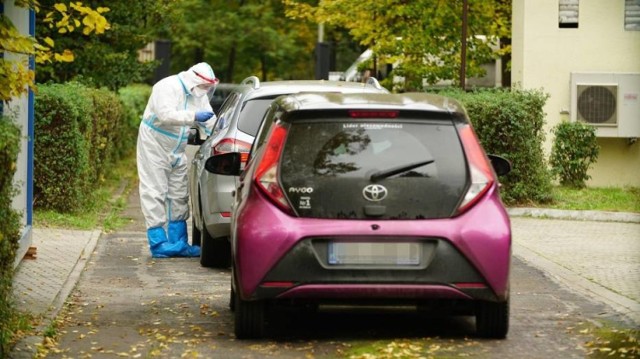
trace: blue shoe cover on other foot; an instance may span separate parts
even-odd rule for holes
[[[170,243],[181,242],[188,242],[187,225],[185,220],[180,221],[173,221],[169,222],[168,227],[168,240]]]
[[[181,256],[188,257],[199,257],[201,252],[201,248],[199,246],[195,246],[187,245],[187,249],[186,247],[180,254]]]

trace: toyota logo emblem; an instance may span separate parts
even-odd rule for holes
[[[371,184],[364,187],[363,191],[363,195],[366,200],[370,201],[375,202],[383,200],[387,196],[388,192],[384,186],[377,184]]]

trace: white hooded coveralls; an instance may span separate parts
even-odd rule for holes
[[[215,115],[204,123],[194,121],[195,112],[200,111],[213,112],[207,95],[195,86],[211,83],[196,74],[201,74],[210,79],[215,79],[214,72],[207,63],[199,63],[188,70],[162,79],[154,85],[140,125],[137,144],[137,162],[141,205],[147,228],[163,227],[170,221],[181,221],[189,218],[187,159],[185,152],[190,128],[195,127],[209,135],[216,120]]]

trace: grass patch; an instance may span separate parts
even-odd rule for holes
[[[622,329],[605,326],[600,328],[588,329],[595,338],[585,343],[587,350],[588,358],[600,359],[601,358],[640,358],[640,330],[636,329]]]
[[[96,188],[93,194],[91,205],[79,212],[73,213],[61,213],[50,210],[34,209],[34,226],[41,227],[50,227],[89,230],[101,228],[108,233],[126,224],[127,220],[119,216],[120,212],[126,207],[127,199],[129,192],[137,182],[137,174],[135,153],[118,163],[101,185]]]
[[[7,355],[10,349],[19,339],[32,332],[35,325],[33,316],[28,313],[21,313],[17,311],[13,311],[10,313],[0,312],[0,315],[2,315],[9,319],[3,322],[7,326],[0,329],[0,357],[4,358],[5,350]]]
[[[559,186],[561,187],[554,187],[552,194],[553,202],[549,204],[545,204],[540,207],[569,210],[586,210],[640,213],[640,187],[617,187],[595,188],[588,188],[578,189]]]
[[[413,358],[417,359],[428,358],[457,358],[465,356],[472,356],[479,353],[480,347],[480,342],[471,339],[457,340],[448,340],[435,337],[436,338],[414,339],[402,339],[386,341],[361,342],[348,345],[337,352],[341,358],[358,359],[393,359],[400,358],[409,359]]]

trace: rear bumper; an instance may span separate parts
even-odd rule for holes
[[[237,280],[236,291],[244,300],[276,298],[386,298],[429,299],[440,298],[503,301],[508,298],[511,255],[511,235],[509,218],[496,193],[491,191],[475,206],[459,217],[434,220],[387,221],[365,220],[327,220],[290,217],[277,209],[257,191],[252,192],[236,213],[233,242],[234,269]],[[322,243],[337,238],[343,240],[365,238],[369,241],[394,239],[437,243],[432,259],[418,268],[355,268],[333,267],[327,265]]]

